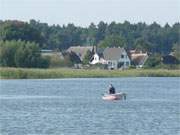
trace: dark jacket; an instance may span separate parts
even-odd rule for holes
[[[115,88],[113,86],[109,88],[109,94],[115,94]]]

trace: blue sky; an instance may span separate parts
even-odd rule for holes
[[[73,23],[79,26],[88,26],[93,21],[96,25],[100,21],[110,22],[114,21],[119,22],[123,22],[126,20],[132,23],[143,22],[150,24],[155,21],[162,25],[167,24],[165,23],[174,24],[175,22],[179,22],[180,18],[180,0],[0,0],[0,19],[5,20],[9,19],[13,19],[27,21],[31,19],[39,20],[39,21],[48,23],[49,24],[60,24],[60,25],[69,23]]]

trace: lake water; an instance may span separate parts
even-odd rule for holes
[[[43,80],[39,79],[15,80],[0,80],[0,135],[90,135],[94,134],[99,135],[180,135],[180,78],[141,78],[108,78],[86,79],[51,79]],[[102,95],[108,87],[109,83],[113,83],[117,90],[127,93],[127,99],[119,101],[105,101],[101,99]]]

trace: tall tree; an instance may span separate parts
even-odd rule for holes
[[[95,24],[93,23],[91,23],[88,28],[88,36],[87,40],[89,45],[93,45],[96,44],[96,39],[97,29]]]
[[[97,30],[96,41],[98,42],[104,39],[105,37],[107,26],[107,24],[102,21],[98,23],[100,24],[97,25]]]
[[[149,42],[142,38],[138,38],[137,40],[136,38],[135,45],[135,49],[138,50],[146,52],[150,52],[151,50],[150,51],[151,47],[151,44]]]
[[[102,48],[111,47],[126,47],[126,41],[124,37],[112,35],[107,37],[105,39],[99,43],[98,47]]]

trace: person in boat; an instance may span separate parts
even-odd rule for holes
[[[111,83],[109,86],[109,94],[115,94],[115,92],[116,94],[115,89]]]

